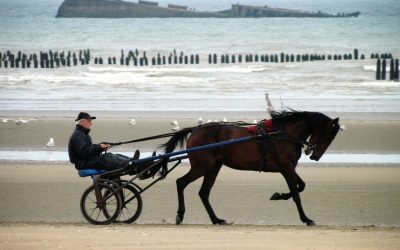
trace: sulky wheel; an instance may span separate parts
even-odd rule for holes
[[[120,214],[122,204],[120,195],[116,192],[114,187],[106,183],[98,183],[97,188],[93,185],[91,186],[83,193],[80,204],[81,211],[86,220],[92,224],[99,225],[104,225],[112,223],[117,219]]]
[[[137,220],[141,213],[143,204],[142,201],[140,193],[132,184],[126,185],[127,181],[122,180],[118,183],[120,187],[124,186],[120,192],[122,205],[121,206],[121,211],[120,215],[116,220],[116,222],[131,223],[132,223]]]

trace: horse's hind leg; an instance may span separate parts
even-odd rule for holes
[[[302,206],[298,188],[297,187],[298,180],[297,176],[298,177],[297,173],[293,170],[289,170],[283,173],[282,173],[289,187],[291,195],[293,196],[293,201],[294,201],[296,205],[302,222],[307,223],[308,226],[313,226],[315,225],[314,221],[310,220],[305,214]]]
[[[197,179],[202,176],[202,173],[195,171],[191,168],[189,172],[185,175],[183,177],[176,179],[178,198],[178,203],[179,205],[176,218],[176,224],[179,225],[183,221],[184,217],[185,209],[184,194],[184,190],[188,184],[189,184]]]
[[[271,196],[270,200],[287,200],[293,197],[292,193],[280,193],[276,192]],[[299,193],[304,191],[305,187],[305,182],[301,179],[297,173],[295,173],[297,178],[298,191]]]
[[[222,164],[217,164],[219,165],[215,165],[213,169],[212,169],[204,175],[204,179],[201,188],[199,192],[199,195],[204,205],[211,220],[213,224],[227,224],[225,220],[219,219],[215,214],[213,210],[209,201],[209,197],[211,189],[213,186],[215,182],[217,176],[221,168]]]

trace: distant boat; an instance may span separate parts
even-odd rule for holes
[[[314,17],[318,18],[327,17],[357,17],[361,14],[360,12],[332,14],[324,13],[320,11],[316,12],[309,12],[298,10],[294,10],[278,8],[272,8],[268,6],[255,6],[236,4],[232,4],[231,8],[226,10],[213,12],[209,11],[195,11],[190,9],[186,6],[171,4],[165,7],[159,6],[157,2],[139,0],[137,3],[118,0],[64,0],[58,10],[56,17],[72,18],[76,17],[97,18],[164,18],[179,17],[192,18],[190,17],[201,18],[213,17],[220,18],[248,18],[271,17]]]

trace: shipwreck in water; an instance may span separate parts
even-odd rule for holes
[[[209,17],[222,18],[250,18],[273,17],[314,17],[318,18],[331,17],[358,17],[361,12],[331,14],[320,12],[311,12],[278,8],[272,8],[268,6],[256,6],[236,4],[232,4],[231,8],[226,10],[213,12],[209,11],[196,11],[185,6],[173,4],[169,4],[166,6],[160,6],[157,2],[140,0],[137,2],[131,2],[120,0],[64,0],[58,10],[56,17],[73,18],[77,18],[81,17],[88,18],[171,18],[175,17],[196,18],[205,18]]]

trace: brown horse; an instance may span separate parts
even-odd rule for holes
[[[222,165],[239,170],[243,170],[271,172],[281,172],[289,187],[290,193],[275,193],[270,200],[286,200],[292,197],[298,209],[301,221],[311,226],[316,224],[306,216],[303,210],[299,194],[305,189],[305,184],[295,171],[296,166],[301,155],[303,146],[308,145],[306,152],[311,153],[310,159],[318,161],[334,139],[340,128],[339,118],[332,119],[321,113],[315,112],[303,112],[291,110],[282,112],[272,112],[271,114],[274,130],[279,132],[265,138],[267,144],[264,156],[260,150],[260,142],[255,140],[224,146],[214,149],[193,152],[188,154],[191,167],[189,173],[176,180],[179,204],[175,223],[180,224],[183,220],[185,211],[184,192],[186,186],[200,177],[205,176],[199,194],[213,224],[227,224],[225,220],[219,219],[215,214],[210,204],[209,199],[210,192]],[[167,154],[176,148],[178,143],[182,146],[189,133],[191,134],[186,143],[188,148],[219,142],[252,135],[246,128],[236,125],[221,123],[210,123],[201,126],[179,130],[164,146]],[[309,142],[305,141],[309,138]]]

